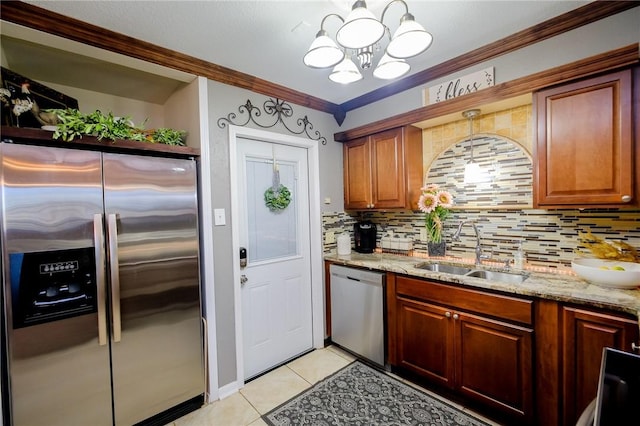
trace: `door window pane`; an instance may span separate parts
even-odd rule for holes
[[[298,255],[296,210],[297,204],[295,170],[295,163],[277,162],[280,176],[280,183],[286,186],[291,193],[291,201],[288,207],[283,210],[273,212],[265,205],[264,192],[272,186],[273,178],[273,164],[271,160],[248,158],[246,162],[247,202],[246,201],[248,220],[248,258],[249,262],[263,261]]]

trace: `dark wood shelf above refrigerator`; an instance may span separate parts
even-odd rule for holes
[[[133,152],[150,155],[190,157],[198,157],[200,154],[200,150],[196,148],[161,144],[128,140],[100,140],[96,137],[86,136],[69,142],[53,139],[53,132],[35,128],[23,128],[8,126],[2,126],[0,134],[2,141],[9,141],[60,147],[95,150],[110,152]]]

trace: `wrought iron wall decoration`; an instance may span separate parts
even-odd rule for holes
[[[273,124],[262,124],[255,120],[262,115],[261,108],[254,106],[249,99],[245,104],[238,107],[238,111],[242,114],[246,114],[246,119],[243,123],[240,117],[237,122],[235,120],[239,117],[233,112],[228,114],[228,116],[220,118],[217,123],[220,128],[224,128],[229,124],[244,126],[251,122],[262,128],[271,128],[280,123],[291,133],[297,135],[305,134],[310,139],[320,141],[323,145],[327,145],[327,139],[321,135],[319,131],[313,130],[314,126],[309,121],[306,115],[302,118],[297,118],[297,125],[301,129],[298,131],[290,128],[283,119],[292,117],[293,113],[293,109],[291,105],[282,100],[276,98],[275,100],[271,98],[264,102],[264,113],[274,118]]]

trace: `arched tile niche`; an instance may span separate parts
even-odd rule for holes
[[[464,183],[465,164],[471,159],[471,143],[469,137],[452,145],[440,154],[432,163],[426,175],[425,184],[438,184],[441,189],[449,191],[453,196],[455,208],[488,209],[519,209],[532,207],[532,160],[529,154],[517,143],[503,136],[488,133],[473,135],[473,157],[475,162],[479,164],[481,172],[480,179],[474,183]]]

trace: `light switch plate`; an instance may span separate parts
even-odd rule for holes
[[[214,225],[217,226],[225,225],[226,223],[225,213],[225,209],[214,209]]]

